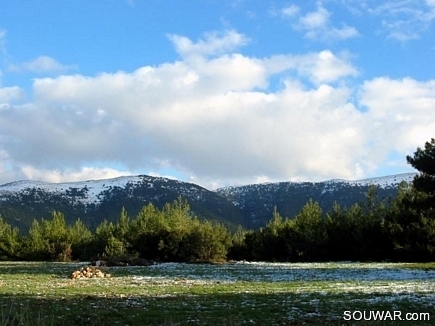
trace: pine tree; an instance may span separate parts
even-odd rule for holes
[[[74,259],[79,258],[88,260],[93,253],[88,250],[88,246],[89,246],[92,240],[92,234],[90,230],[85,226],[81,219],[77,219],[73,225],[68,230],[70,234],[72,242],[72,254]]]
[[[435,252],[435,140],[433,137],[430,142],[425,143],[424,149],[418,147],[412,156],[406,156],[407,162],[420,172],[414,179],[412,187],[406,191],[399,192],[399,195],[391,210],[392,214],[390,225],[391,236],[395,259],[419,261],[424,260],[433,260]]]
[[[64,214],[54,211],[51,220],[42,220],[42,231],[43,237],[45,241],[46,249],[50,254],[52,260],[59,261],[70,261],[72,258],[72,247],[73,241],[71,233],[68,227],[67,227]]]
[[[307,260],[313,260],[324,259],[325,249],[324,245],[327,243],[327,234],[324,220],[322,217],[322,210],[319,204],[310,199],[296,216],[294,222],[294,229],[298,239],[298,246],[297,250],[302,259]]]
[[[38,220],[34,219],[31,226],[29,230],[29,235],[26,239],[26,245],[25,252],[26,259],[37,260],[45,260],[50,258],[47,249],[46,251],[46,246],[42,229],[41,224]]]
[[[7,259],[14,259],[18,258],[20,243],[19,231],[18,228],[13,228],[7,223],[3,219],[0,214],[0,260]]]
[[[418,147],[416,151],[413,156],[407,156],[406,158],[408,163],[412,165],[415,169],[419,171],[419,174],[414,178],[413,183],[415,189],[425,194],[426,198],[422,201],[423,205],[429,208],[435,208],[435,140],[433,137],[430,142],[425,143],[424,149]]]

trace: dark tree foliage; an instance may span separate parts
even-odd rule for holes
[[[406,157],[408,163],[420,172],[414,179],[411,187],[402,186],[399,190],[398,196],[391,206],[389,214],[386,221],[390,230],[389,237],[392,248],[392,253],[393,259],[399,260],[414,261],[433,260],[435,255],[435,140],[433,137],[430,142],[426,142],[424,148],[417,148],[413,155]]]
[[[406,158],[408,163],[412,165],[414,168],[420,172],[415,178],[413,182],[415,189],[424,193],[428,195],[428,200],[425,202],[432,204],[432,208],[435,204],[433,201],[435,196],[435,140],[433,137],[430,142],[425,143],[424,149],[419,147],[416,151],[413,156],[407,156]]]
[[[19,240],[20,240],[18,228],[13,228],[3,220],[0,214],[0,260],[9,259],[18,259],[20,254],[19,249],[20,251],[20,245]]]

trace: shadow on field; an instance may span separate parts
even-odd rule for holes
[[[87,265],[84,263],[79,263],[75,264],[69,263],[38,262],[0,262],[0,275],[5,274],[14,274],[37,275],[57,275],[62,276],[69,275],[74,269],[85,266]]]
[[[313,300],[301,302],[301,295],[293,298],[284,294],[223,293],[198,295],[163,295],[151,297],[135,296],[124,296],[113,293],[111,298],[108,293],[65,297],[44,297],[20,295],[0,295],[0,324],[6,326],[19,325],[56,326],[65,325],[72,326],[153,325],[308,325],[355,325],[359,326],[370,325],[412,325],[416,322],[395,321],[379,322],[370,321],[346,322],[341,318],[343,312],[347,308],[325,302],[318,304],[310,304]],[[431,322],[418,321],[418,325],[431,325]],[[371,309],[387,309],[379,306]]]

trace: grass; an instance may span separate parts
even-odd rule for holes
[[[343,311],[401,311],[403,319],[406,313],[431,313],[430,320],[435,320],[432,314],[432,304],[435,298],[435,271],[432,264],[351,263],[294,264],[240,263],[214,265],[202,264],[164,264],[145,267],[120,267],[108,269],[113,278],[103,279],[70,280],[66,277],[84,264],[0,262],[0,324],[9,326],[16,325],[224,325],[432,325],[434,321],[347,321],[343,319]]]

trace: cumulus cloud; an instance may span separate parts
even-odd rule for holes
[[[12,72],[19,72],[17,73],[26,72],[41,73],[64,72],[71,69],[75,69],[75,66],[69,65],[65,65],[61,64],[54,59],[48,56],[39,56],[39,57],[31,61],[26,62],[18,64],[13,64],[9,65],[8,70]]]
[[[12,102],[23,100],[25,97],[24,91],[20,88],[16,86],[12,86],[14,87],[0,87],[0,110],[2,105],[7,106]]]
[[[435,127],[427,122],[434,121],[433,104],[435,93],[433,81],[424,83],[411,79],[397,80],[385,78],[370,80],[355,89],[344,82],[358,73],[346,55],[323,51],[299,55],[285,54],[262,58],[248,57],[235,51],[245,37],[232,31],[221,34],[210,34],[197,42],[180,36],[170,36],[183,59],[154,66],[144,66],[132,72],[105,73],[95,76],[71,75],[35,79],[33,85],[33,102],[25,104],[11,104],[0,110],[0,149],[10,163],[2,167],[27,177],[56,181],[115,176],[122,174],[170,169],[185,175],[188,179],[210,187],[268,180],[318,180],[332,178],[357,179],[376,169],[386,158],[390,149],[402,152],[423,144]],[[94,163],[122,164],[122,170],[88,168]],[[270,78],[281,77],[281,87],[269,89]]]
[[[422,145],[432,137],[435,129],[435,80],[424,82],[420,82],[410,78],[396,80],[384,77],[380,77],[366,82],[361,86],[361,104],[369,108],[369,113],[372,123],[370,127],[373,137],[376,137],[377,149],[381,152],[393,151],[405,155],[411,153],[415,150],[416,144]]]
[[[232,52],[236,49],[248,43],[249,39],[245,36],[233,30],[228,30],[223,33],[213,32],[204,33],[203,39],[201,39],[196,43],[186,37],[178,35],[167,35],[174,44],[176,51],[185,59],[189,57],[219,55],[225,53]]]
[[[315,11],[309,12],[305,14],[302,14],[300,8],[294,5],[288,7],[284,7],[281,11],[283,16],[291,19],[293,23],[292,27],[303,32],[307,38],[329,42],[330,41],[343,40],[359,36],[359,33],[356,28],[347,25],[343,23],[340,27],[333,26],[330,21],[331,13],[319,2]]]

